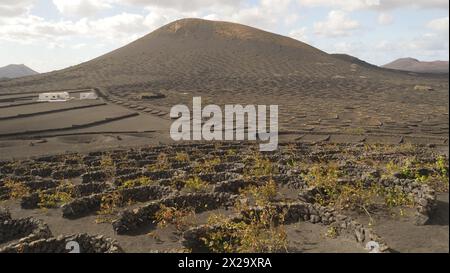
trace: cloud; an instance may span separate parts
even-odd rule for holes
[[[449,18],[448,16],[446,17],[432,20],[426,25],[431,29],[438,32],[443,32],[447,34],[448,36],[449,28]]]
[[[258,4],[247,6],[233,10],[231,9],[227,12],[223,12],[219,13],[215,12],[210,13],[204,16],[205,19],[221,20],[234,22],[244,24],[263,29],[276,32],[282,28],[288,26],[292,25],[299,19],[298,13],[291,7],[295,2],[291,0],[261,0]]]
[[[383,12],[379,14],[378,19],[378,23],[381,25],[390,25],[392,24],[394,20],[393,16],[388,13]]]
[[[409,0],[380,0],[380,2],[379,9],[386,10],[386,9],[405,8],[430,9],[447,9],[449,8],[449,4],[448,0],[417,0],[413,1]]]
[[[0,28],[0,39],[3,40],[16,42],[22,44],[32,44],[30,43],[42,44],[53,43],[52,47],[56,47],[55,43],[63,41],[71,38],[76,39],[97,38],[103,40],[108,40],[121,43],[125,42],[129,42],[149,32],[145,23],[147,17],[137,14],[123,13],[114,16],[93,20],[85,18],[75,21],[68,20],[52,21],[48,21],[41,17],[29,15],[12,19]]]
[[[315,34],[330,37],[347,36],[353,31],[359,28],[360,25],[358,21],[348,18],[347,13],[342,11],[334,10],[329,12],[328,16],[326,21],[318,22],[314,23],[314,30]]]
[[[0,29],[0,39],[17,42],[23,44],[28,44],[37,41],[42,41],[46,39],[53,40],[57,38],[60,38],[81,33],[86,27],[86,20],[81,20],[75,23],[70,21],[65,21],[53,22],[47,21],[43,18],[32,15],[27,15],[21,17],[13,18],[5,22]]]
[[[35,1],[33,0],[2,0],[0,3],[0,17],[13,17],[21,15],[27,13],[30,9]]]
[[[310,7],[321,7],[336,8],[349,11],[359,10],[366,9],[371,9],[383,11],[384,10],[390,10],[398,8],[407,8],[430,9],[448,9],[449,5],[448,0],[417,0],[413,1],[409,0],[298,0],[298,3],[303,6]]]
[[[385,40],[381,41],[375,46],[373,51],[381,55],[385,54],[404,57],[425,58],[429,60],[444,59],[448,59],[449,50],[448,29],[448,17],[443,18],[439,18],[431,21],[426,24],[430,32],[419,34],[413,37],[408,37],[404,38],[400,37],[392,41]]]
[[[304,42],[308,42],[308,37],[306,33],[307,33],[307,29],[306,27],[302,27],[302,28],[292,30],[291,32],[290,30],[289,36],[297,40]]]
[[[339,42],[333,45],[333,52],[338,53],[342,53],[353,54],[356,52],[360,52],[365,46],[360,42]]]
[[[303,6],[310,7],[322,7],[337,8],[349,11],[360,9],[370,8],[379,6],[380,2],[379,0],[298,0],[299,4]]]
[[[218,10],[222,7],[233,7],[237,8],[245,0],[229,0],[225,1],[221,0],[120,0],[116,0],[118,3],[125,4],[135,5],[147,7],[153,7],[174,9],[180,11],[184,11],[189,12],[196,11],[200,9],[214,9]]]
[[[69,0],[71,1],[65,0],[53,0],[54,5],[56,6],[59,12],[66,16],[70,16],[89,17],[94,15],[101,11],[109,9],[113,7],[112,4],[117,0]]]
[[[122,36],[127,36],[131,35],[135,33],[141,33],[147,31],[147,27],[144,25],[145,17],[141,15],[128,13],[124,13],[112,16],[96,20],[89,21],[89,34],[94,35],[98,34],[102,36],[110,39],[114,39],[117,35]]]

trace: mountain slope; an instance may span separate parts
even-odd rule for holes
[[[449,61],[441,61],[423,62],[413,58],[402,58],[394,61],[388,64],[382,66],[382,67],[392,69],[406,71],[422,73],[449,73]]]
[[[329,78],[337,75],[349,77],[357,77],[349,61],[339,59],[299,41],[286,37],[239,24],[195,19],[183,19],[169,24],[130,44],[88,62],[62,70],[8,83],[0,85],[11,89],[26,90],[31,86],[42,90],[54,88],[61,85],[61,88],[133,86],[150,85],[154,88],[187,89],[213,88],[205,83],[212,83],[225,87],[236,81],[248,82],[257,79],[270,79],[282,77]],[[371,68],[361,67],[361,71],[367,71]]]
[[[12,64],[4,67],[0,67],[0,78],[16,78],[38,74],[39,73],[22,64],[18,65]]]
[[[239,24],[225,22],[196,19],[182,19],[166,25],[127,45],[90,61],[58,71],[6,82],[0,83],[0,91],[5,90],[16,92],[35,90],[47,90],[95,87],[121,91],[166,90],[178,91],[243,90],[243,89],[257,91],[273,86],[286,89],[292,89],[302,85],[313,88],[312,82],[320,81],[323,83],[332,79],[346,79],[345,86],[354,81],[371,78],[382,78],[390,81],[399,77],[407,77],[407,73],[398,73],[363,64],[358,60],[350,58],[338,58],[297,40]],[[320,84],[316,89],[330,84]]]

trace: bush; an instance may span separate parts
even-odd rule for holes
[[[208,233],[201,239],[211,252],[222,253],[262,253],[287,252],[288,243],[286,231],[283,225],[278,225],[274,219],[280,219],[281,215],[272,208],[266,207],[259,213],[251,213],[245,221],[236,222],[219,215],[213,215],[208,218],[208,223],[217,227],[212,231]]]

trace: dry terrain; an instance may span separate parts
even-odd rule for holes
[[[449,98],[448,75],[410,73],[379,68],[347,55],[331,55],[296,40],[237,24],[191,19],[184,19],[167,25],[124,47],[85,63],[59,71],[15,79],[0,81],[0,161],[0,206],[10,211],[0,211],[0,252],[64,252],[66,241],[79,240],[83,252],[213,251],[368,252],[365,246],[370,241],[377,241],[381,251],[402,252],[448,252],[448,174]],[[279,104],[280,149],[273,153],[258,153],[252,143],[173,143],[169,136],[170,108],[179,103],[191,105],[193,96],[201,96],[203,104]],[[68,91],[75,99],[65,102],[37,102],[38,94],[46,91]],[[94,91],[100,96],[98,100],[77,100],[78,93]]]

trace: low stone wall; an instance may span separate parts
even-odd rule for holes
[[[20,242],[27,242],[43,238],[47,238],[51,236],[51,232],[47,225],[41,220],[30,217],[19,219],[12,219],[5,214],[1,217],[6,219],[0,222],[0,243],[5,243],[14,240],[20,239]]]
[[[260,184],[255,181],[247,181],[243,179],[232,179],[234,180],[230,180],[221,182],[215,184],[213,190],[215,192],[226,192],[235,194],[239,194],[240,190],[250,186],[257,186]]]
[[[172,193],[172,189],[169,187],[160,186],[156,185],[152,185],[150,186],[142,186],[125,189],[119,191],[121,195],[124,202],[132,201],[137,202],[144,202],[152,200],[160,199],[166,197]]]
[[[416,225],[426,225],[428,222],[432,213],[436,207],[436,196],[435,192],[429,185],[421,183],[411,179],[388,178],[386,179],[380,179],[379,183],[386,187],[392,187],[396,188],[400,191],[410,195],[412,197],[416,207],[415,222]]]
[[[171,178],[174,174],[175,171],[173,170],[165,170],[163,171],[144,171],[143,174],[144,177],[147,177],[153,180],[167,179]]]
[[[36,168],[31,170],[30,173],[31,175],[35,176],[46,177],[50,177],[53,171],[53,168],[49,167],[44,167],[42,168]]]
[[[24,186],[25,186],[31,190],[34,191],[39,190],[43,190],[47,189],[54,188],[60,185],[61,182],[56,180],[38,180],[34,181],[27,181],[23,182]]]
[[[221,163],[215,166],[214,167],[214,171],[217,172],[229,172],[242,173],[244,169],[245,165],[246,164],[240,163]]]
[[[300,221],[308,221],[314,224],[330,225],[336,228],[341,232],[346,232],[355,236],[356,241],[364,245],[370,241],[375,241],[380,244],[380,249],[385,251],[389,249],[374,232],[353,220],[349,217],[338,213],[333,209],[316,204],[305,203],[300,201],[301,202],[287,203],[278,203],[272,206],[277,211],[277,215],[285,214],[284,217],[284,224],[291,224]],[[265,208],[260,207],[256,207],[250,210],[253,214],[257,214]],[[244,211],[243,215],[244,219],[249,216]]]
[[[52,174],[52,178],[55,179],[61,180],[62,179],[68,179],[78,177],[82,175],[86,171],[82,168],[69,168],[71,169],[60,170],[54,171]]]
[[[18,180],[14,179],[13,181],[15,181],[19,183],[27,188],[32,191],[43,190],[49,189],[52,188],[57,187],[60,183],[59,181],[51,180],[34,180],[28,181]],[[4,180],[0,180],[0,200],[5,200],[10,198],[10,195],[11,189],[4,184]]]
[[[82,217],[89,214],[99,210],[101,205],[102,198],[114,192],[110,191],[78,198],[73,201],[62,206],[63,217],[71,219]],[[137,202],[144,202],[159,199],[170,194],[172,190],[168,187],[166,187],[155,185],[151,185],[149,186],[142,186],[119,190],[117,191],[121,196],[122,202],[126,203],[126,202],[130,201]]]
[[[436,206],[436,195],[434,190],[429,185],[418,182],[412,179],[404,179],[392,177],[393,178],[382,178],[374,180],[372,179],[364,181],[368,187],[369,186],[376,182],[379,185],[386,188],[397,189],[399,191],[411,196],[414,202],[416,208],[416,212],[414,216],[416,225],[423,225],[427,224]],[[299,194],[299,200],[306,202],[314,202],[314,198],[317,193],[325,194],[319,188],[313,187],[309,187],[302,190]],[[350,183],[353,181],[343,181],[340,183]]]
[[[121,186],[125,181],[132,180],[139,178],[143,176],[142,172],[134,172],[132,173],[126,174],[118,176],[115,177],[113,181],[114,185],[119,186]]]
[[[261,186],[267,183],[271,179],[280,185],[284,185],[296,190],[301,189],[306,187],[306,183],[297,177],[293,177],[285,175],[273,175],[275,176],[270,176],[254,177],[245,179],[241,178],[237,178],[233,179],[233,176],[225,177],[229,179],[220,180],[223,182],[215,183],[213,191],[218,192],[226,192],[238,194],[240,190],[250,186]],[[234,177],[242,177],[236,173]]]
[[[96,171],[92,172],[88,172],[82,175],[81,174],[82,182],[84,183],[101,182],[105,182],[108,178],[108,176],[106,172],[102,171]]]
[[[170,207],[181,208],[192,208],[197,212],[216,209],[221,207],[225,207],[233,205],[234,201],[237,196],[226,193],[196,193],[192,194],[177,195],[165,198],[158,201],[152,202],[142,207],[131,210],[126,210],[120,213],[118,219],[113,222],[113,229],[119,234],[124,234],[135,230],[144,225],[149,225],[153,224],[155,214],[161,207],[163,205]]]
[[[255,207],[251,208],[247,211],[242,212],[239,216],[232,217],[231,220],[236,222],[247,221],[250,214],[255,215],[259,214],[264,210],[270,208],[275,210],[277,215],[284,215],[284,217],[279,219],[273,219],[276,221],[284,220],[284,222],[278,222],[278,224],[290,224],[302,221],[307,221],[316,224],[320,224],[335,227],[339,234],[346,233],[352,235],[363,249],[369,241],[375,241],[380,245],[379,252],[388,252],[389,248],[376,233],[348,217],[343,215],[338,214],[332,209],[321,206],[317,204],[313,204],[301,202],[295,202],[293,203],[278,203],[274,204],[269,207]],[[201,225],[184,231],[182,245],[194,252],[208,252],[208,248],[202,240],[207,234],[225,228],[218,225]]]
[[[65,218],[74,219],[85,216],[91,213],[100,209],[102,197],[105,194],[94,194],[89,196],[78,198],[71,202],[61,206],[63,217]]]
[[[6,221],[11,219],[11,217],[10,212],[6,209],[2,207],[0,207],[0,221]]]
[[[140,169],[138,168],[117,168],[115,172],[115,176],[128,175],[126,174],[135,173],[139,173],[140,171]]]
[[[242,176],[238,174],[229,172],[218,172],[220,173],[216,173],[200,174],[198,177],[203,181],[207,182],[211,184],[215,184],[220,182],[234,179],[241,178]]]
[[[99,194],[94,194],[76,199],[69,203],[62,205],[61,208],[64,218],[75,219],[89,214],[100,209],[100,207],[102,200],[103,193],[97,193]]]
[[[122,249],[115,240],[102,235],[92,236],[82,233],[84,234],[78,234],[66,236],[61,236],[44,239],[36,240],[29,242],[25,242],[5,247],[0,249],[0,253],[68,253],[72,251],[71,245],[74,243],[78,244],[79,248],[79,253],[120,253],[124,251]]]
[[[63,189],[62,191],[66,192],[70,191],[73,197],[79,198],[84,196],[102,192],[108,188],[108,185],[104,183],[89,183],[85,184],[76,185],[71,188]],[[35,192],[31,194],[22,198],[21,201],[21,207],[24,209],[33,209],[38,208],[40,200],[39,192]],[[50,189],[42,192],[42,193],[47,194],[52,194],[56,193],[57,189]]]

